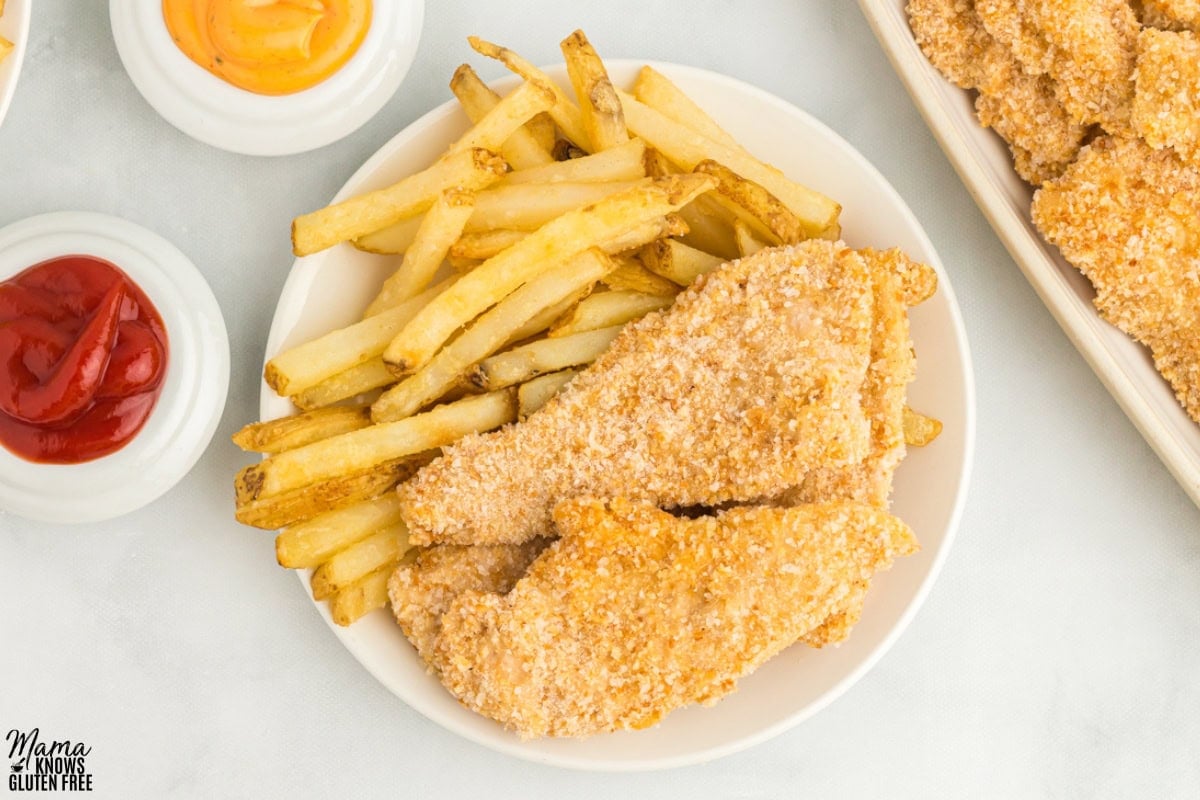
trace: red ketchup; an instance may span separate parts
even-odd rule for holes
[[[167,335],[160,315],[142,290],[121,270],[109,262],[89,256],[71,255],[39,263],[0,284],[0,444],[16,455],[32,462],[66,464],[90,461],[121,449],[139,432],[150,415],[161,392],[167,363]]]

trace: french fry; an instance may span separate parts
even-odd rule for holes
[[[829,198],[790,180],[779,171],[750,156],[742,149],[711,140],[674,121],[631,96],[618,90],[629,130],[683,169],[692,170],[702,161],[710,159],[720,162],[740,175],[759,184],[776,197],[801,220],[806,236],[817,236],[837,228],[840,206]]]
[[[459,329],[480,313],[531,279],[554,268],[576,254],[628,233],[639,226],[673,212],[713,186],[713,179],[702,175],[679,175],[660,179],[608,197],[592,205],[564,214],[473,270],[428,305],[399,334],[400,345],[389,346],[388,359],[395,370],[414,371],[429,361],[437,350]]]
[[[558,161],[543,167],[511,172],[498,182],[497,187],[529,183],[549,184],[554,183],[573,183],[631,181],[647,176],[645,161],[646,148],[641,140],[634,139],[599,153],[563,161]]]
[[[351,625],[368,613],[385,607],[388,602],[387,586],[391,575],[398,562],[382,567],[341,590],[331,599],[330,606],[331,615],[335,623],[344,627]]]
[[[448,150],[448,155],[464,149],[482,148],[494,152],[499,152],[504,144],[531,119],[538,114],[549,110],[555,104],[558,90],[552,81],[536,78],[527,80],[499,101],[489,110],[461,137]]]
[[[276,538],[276,554],[278,563],[283,567],[295,569],[315,568],[338,552],[363,539],[375,531],[401,522],[399,498],[394,492],[387,492],[379,496],[327,512],[281,531]]]
[[[551,327],[548,334],[552,338],[562,337],[577,333],[623,324],[670,305],[674,300],[674,296],[651,295],[632,291],[611,291],[593,294],[576,305],[574,309]]]
[[[563,90],[542,71],[513,51],[482,39],[476,36],[468,36],[468,43],[479,54],[499,61],[510,70],[528,81],[535,80],[543,82],[551,88],[555,95],[553,107],[547,110],[550,115],[566,137],[580,146],[587,147],[589,143],[579,107],[574,104]]]
[[[724,263],[722,258],[694,248],[674,239],[662,239],[645,246],[639,252],[639,259],[648,270],[682,286],[688,286],[698,277],[715,269]]]
[[[239,508],[259,499],[335,478],[348,473],[359,473],[451,443],[468,434],[492,429],[512,421],[516,412],[514,392],[506,390],[467,398],[438,407],[413,417],[345,434],[272,456],[241,471],[235,480],[235,491]]]
[[[681,290],[679,285],[646,269],[641,263],[631,256],[616,256],[616,266],[600,281],[611,290],[629,290],[653,295],[674,296]]]
[[[669,214],[637,226],[604,242],[600,246],[605,253],[612,255],[626,252],[666,237],[685,235],[689,229],[678,214]]]
[[[647,179],[640,178],[633,181],[589,182],[559,182],[548,184],[525,183],[500,187],[481,193],[477,196],[474,212],[465,225],[465,232],[477,232],[498,229],[510,229],[533,231],[565,213],[598,201],[612,195],[648,183]]]
[[[526,127],[542,149],[548,152],[552,151],[557,137],[555,123],[548,113],[544,112],[534,116],[527,124]]]
[[[483,82],[469,64],[462,64],[455,72],[450,82],[450,87],[472,123],[479,123],[489,111],[501,102],[501,97]],[[527,122],[525,127],[517,128],[507,140],[500,145],[500,152],[515,170],[528,169],[553,162],[549,146],[543,147],[529,129]]]
[[[314,599],[325,599],[367,575],[390,564],[395,564],[409,547],[407,528],[402,521],[373,532],[361,540],[334,554],[314,572],[311,578]]]
[[[455,278],[450,278],[393,308],[365,319],[347,327],[336,330],[286,351],[269,360],[264,370],[264,377],[268,385],[281,396],[297,395],[338,374],[367,362],[383,354],[389,343],[423,308],[443,291],[453,285]]]
[[[476,320],[469,328],[440,351],[417,372],[383,394],[371,407],[372,418],[376,423],[393,421],[410,416],[452,387],[473,365],[502,347],[528,322],[538,314],[589,287],[616,266],[608,256],[595,250],[589,250],[554,270],[539,276],[518,289]],[[390,348],[383,358],[389,362]]]
[[[748,257],[767,247],[766,243],[756,237],[750,226],[741,219],[737,219],[734,223],[734,232],[738,247],[740,257]]]
[[[527,382],[540,375],[590,363],[606,350],[622,329],[622,324],[555,338],[541,339],[492,356],[480,362],[470,373],[469,379],[472,384],[487,391],[493,391],[517,384]]]
[[[511,246],[527,236],[529,231],[523,231],[503,229],[496,229],[471,233],[464,233],[456,243],[451,246],[448,257],[457,259],[486,260]]]
[[[717,256],[722,261],[737,257],[738,253],[736,243],[731,225],[712,213],[710,204],[700,202],[709,198],[702,197],[678,211],[688,228],[688,233],[682,238],[688,245],[697,250]]]
[[[357,238],[351,242],[354,247],[363,251],[378,254],[403,254],[412,246],[425,215],[420,215],[407,218],[381,229]]]
[[[381,355],[366,362],[336,374],[305,390],[290,397],[292,403],[302,410],[310,410],[327,406],[352,398],[395,383],[397,379],[385,365]]]
[[[939,436],[943,428],[943,424],[940,420],[918,413],[906,405],[903,411],[903,428],[905,443],[910,446],[922,447],[930,444]]]
[[[602,61],[582,30],[577,30],[561,42],[560,46],[564,57],[568,74],[580,106],[584,126],[592,152],[600,152],[629,141],[619,98]]]
[[[432,459],[431,455],[423,453],[412,457],[394,460],[366,469],[340,474],[319,482],[239,504],[234,517],[240,522],[259,529],[275,530],[314,518],[321,514],[346,505],[378,496],[409,477]]]
[[[591,293],[595,285],[588,285],[570,294],[557,303],[544,309],[515,331],[501,349],[508,347],[537,335],[542,334],[555,322]],[[466,381],[467,375],[462,377]]]
[[[520,419],[526,418],[541,408],[578,374],[579,370],[563,370],[535,378],[529,382],[521,384],[518,388],[518,414]]]
[[[319,409],[292,416],[247,425],[232,436],[232,441],[243,450],[269,454],[281,452],[337,435],[366,427],[370,424],[369,408],[340,406]]]
[[[687,95],[672,82],[656,70],[649,66],[644,66],[639,73],[633,89],[633,94],[638,100],[677,122],[699,133],[707,138],[730,146],[741,147],[734,137],[722,128]]]
[[[501,156],[481,148],[464,148],[448,154],[428,168],[385,188],[360,195],[296,218],[292,226],[293,250],[297,256],[309,255],[345,241],[358,238],[410,217],[426,212],[443,192],[454,187],[467,191],[481,189],[494,182],[507,172],[508,166]]]
[[[802,222],[782,202],[760,185],[744,178],[716,161],[705,160],[697,164],[694,171],[710,175],[718,181],[716,192],[734,205],[736,214],[739,209],[744,213],[738,216],[748,223],[757,222],[760,229],[754,232],[761,238],[763,233],[770,237],[773,244],[790,244],[802,241],[805,237]]]
[[[475,194],[449,189],[441,195],[425,215],[412,243],[405,253],[398,269],[385,280],[377,296],[368,306],[363,316],[367,318],[393,308],[418,295],[427,288],[446,257],[450,247],[459,237],[475,209]]]

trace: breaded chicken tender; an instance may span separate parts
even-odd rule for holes
[[[983,25],[977,11],[989,6],[964,0],[911,0],[908,7],[911,25],[918,43],[934,65],[951,80],[964,88],[977,90],[976,111],[981,124],[992,128],[1009,143],[1018,172],[1028,182],[1037,185],[1061,173],[1074,157],[1087,134],[1087,128],[1073,120],[1057,97],[1055,82],[1048,75],[1028,73],[1008,46],[992,36]]]
[[[1133,110],[1134,131],[1153,148],[1172,147],[1183,160],[1200,165],[1200,40],[1191,32],[1173,32],[1145,29],[1139,34],[1136,89]]]
[[[1172,150],[1154,150],[1140,139],[1104,137],[1090,144],[1063,177],[1044,186],[1035,196],[1032,217],[1044,236],[1090,279],[1097,291],[1095,304],[1103,317],[1150,348],[1157,367],[1171,384],[1187,413],[1200,423],[1200,173],[1200,168],[1187,165]]]
[[[870,361],[873,298],[870,268],[859,254],[840,244],[817,240],[770,250],[726,265],[697,281],[671,308],[627,326],[603,355],[538,412],[521,423],[492,433],[465,437],[399,489],[402,513],[414,543],[518,543],[549,529],[551,510],[559,500],[585,495],[631,497],[664,507],[709,506],[773,496],[800,482],[812,469],[858,463],[868,452],[870,427],[859,399]]]
[[[1140,5],[1140,14],[1143,24],[1148,27],[1176,31],[1188,30],[1200,33],[1200,0],[1141,0],[1135,6]]]
[[[391,608],[403,632],[429,666],[436,669],[433,645],[441,630],[441,618],[454,599],[467,591],[504,594],[510,591],[550,541],[544,538],[536,538],[520,545],[442,546],[423,549],[413,561],[399,566],[390,579],[388,588]]]
[[[901,521],[880,510],[847,503],[819,504],[794,508],[744,507],[693,520],[679,519],[646,504],[622,500],[577,499],[560,504],[553,514],[561,538],[547,549],[508,595],[466,592],[451,603],[435,645],[443,683],[465,706],[497,720],[524,737],[555,736],[581,737],[603,732],[650,727],[674,709],[695,703],[712,704],[736,688],[736,682],[819,624],[863,581],[919,547],[912,533]]]

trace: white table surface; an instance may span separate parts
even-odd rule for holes
[[[37,0],[23,78],[0,134],[0,224],[52,209],[83,209],[118,214],[162,233],[190,256],[209,279],[227,318],[234,360],[229,402],[215,441],[191,475],[158,502],[124,519],[77,529],[34,524],[0,513],[0,733],[39,726],[45,737],[84,740],[99,797],[662,797],[1195,797],[1200,790],[1200,516],[1053,322],[985,222],[921,121],[854,4],[848,0],[527,2],[429,1],[421,50],[405,85],[379,115],[355,135],[313,154],[272,160],[233,156],[192,141],[161,120],[136,92],[117,58],[102,0]],[[535,767],[465,742],[420,717],[374,682],[328,632],[292,575],[274,565],[272,536],[232,522],[232,474],[247,461],[227,437],[256,416],[262,351],[270,317],[291,258],[287,232],[291,216],[322,205],[358,165],[396,131],[450,95],[445,85],[455,65],[470,58],[487,78],[500,72],[470,52],[463,37],[474,32],[517,48],[537,63],[558,60],[557,41],[581,26],[604,55],[683,62],[730,74],[786,98],[827,122],[879,166],[915,211],[940,250],[963,306],[978,373],[978,457],[965,519],[941,578],[915,622],[880,665],[838,702],[800,727],[750,751],[700,767],[646,775],[606,776]]]

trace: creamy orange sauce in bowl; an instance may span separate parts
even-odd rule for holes
[[[372,0],[162,0],[163,17],[174,43],[195,63],[234,86],[261,95],[293,94],[313,87],[335,74],[358,50],[371,27]]]

